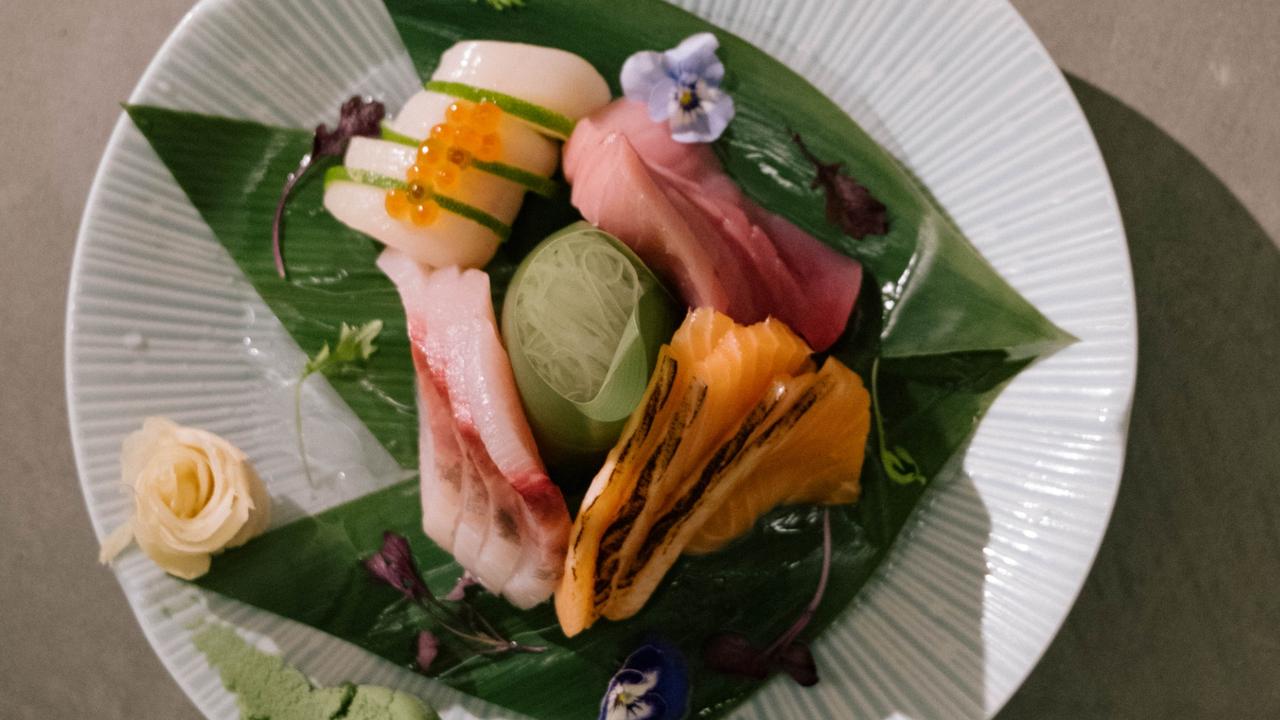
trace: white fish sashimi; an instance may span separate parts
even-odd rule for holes
[[[421,419],[423,530],[491,591],[501,594],[518,607],[527,608],[549,599],[559,578],[568,539],[569,519],[564,497],[545,472],[517,395],[511,369],[499,337],[490,298],[488,276],[477,270],[459,271],[455,266],[430,272],[402,253],[387,249],[377,263],[398,287],[405,307],[418,376]]]
[[[576,121],[610,102],[611,94],[607,83],[594,66],[578,55],[561,49],[510,42],[478,40],[459,42],[443,53],[431,80],[456,82],[509,95],[556,112]]]

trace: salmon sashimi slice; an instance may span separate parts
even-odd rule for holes
[[[380,256],[378,266],[394,281],[403,301],[418,381],[418,406],[420,410],[420,467],[424,533],[448,552],[486,588],[524,609],[549,598],[559,579],[568,538],[569,517],[562,493],[550,480],[532,439],[493,313],[488,276],[480,271],[452,267],[430,271],[398,251],[389,249]]]
[[[574,525],[563,578],[556,595],[556,611],[565,634],[573,636],[603,617],[618,620],[638,612],[681,552],[712,552],[748,531],[762,514],[781,504],[855,502],[869,421],[869,400],[858,376],[833,358],[815,371],[809,346],[781,321],[771,318],[747,327],[710,308],[692,311],[660,355],[659,369],[601,472],[593,480]]]
[[[772,316],[784,321],[818,351],[827,349],[845,330],[860,288],[862,266],[782,218],[763,209],[746,197],[726,173],[709,145],[676,143],[665,124],[651,122],[644,104],[618,99],[579,122],[563,151],[563,168],[573,187],[571,201],[589,221],[623,240],[651,267],[679,289],[680,295],[691,307],[712,307],[745,324]]]
[[[828,360],[815,378],[820,381],[830,377],[831,388],[785,436],[772,453],[757,464],[753,472],[740,483],[731,497],[697,529],[684,549],[686,553],[712,553],[746,533],[761,515],[778,506],[808,504],[846,504],[855,502],[860,496],[859,476],[870,426],[870,398],[859,377],[839,361]],[[834,445],[828,440],[837,427],[842,436],[840,445]]]

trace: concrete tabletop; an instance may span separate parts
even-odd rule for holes
[[[1280,250],[1280,4],[1272,0],[1014,0],[1071,80],[1108,161],[1129,235],[1138,299],[1141,350],[1136,404],[1118,506],[1095,567],[1061,634],[1000,718],[1280,718]],[[0,718],[198,719],[199,715],[154,657],[111,574],[95,564],[96,546],[77,484],[66,424],[62,374],[63,311],[75,233],[90,181],[122,100],[191,1],[1,0],[0,7],[0,146],[9,167],[0,181],[0,506]]]

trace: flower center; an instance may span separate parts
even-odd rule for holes
[[[680,88],[677,94],[677,101],[681,108],[686,111],[692,110],[697,108],[699,104],[699,99],[694,86],[690,85],[685,85]]]

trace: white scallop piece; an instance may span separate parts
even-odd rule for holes
[[[612,99],[607,82],[591,64],[576,54],[560,49],[520,43],[483,40],[459,42],[443,53],[431,80],[456,82],[509,95],[556,112],[575,121],[602,107]]]
[[[465,267],[481,267],[492,258],[500,243],[493,231],[467,218],[442,210],[431,224],[419,227],[388,215],[385,208],[386,189],[354,182],[336,181],[325,186],[323,206],[340,222],[408,255],[421,264],[432,268],[454,265]]]
[[[835,718],[987,718],[1004,704],[1048,646],[1083,583],[1109,518],[1120,476],[1136,361],[1134,300],[1123,228],[1101,155],[1070,89],[1047,53],[1006,0],[738,0],[676,0],[678,4],[742,36],[796,69],[850,113],[921,178],[997,270],[1059,325],[1082,340],[1018,375],[990,410],[963,458],[930,489],[883,566],[843,616],[814,644],[823,682],[809,690],[774,680],[730,716],[739,720]],[[70,286],[66,343],[68,411],[80,480],[99,539],[128,516],[128,500],[118,490],[119,441],[148,415],[163,414],[222,434],[249,454],[281,510],[276,522],[315,512],[399,480],[394,463],[323,381],[309,383],[305,420],[335,451],[344,480],[318,492],[308,488],[295,452],[288,382],[302,367],[303,356],[242,275],[137,130],[122,116],[106,150],[81,225]],[[381,2],[202,0],[171,35],[129,100],[296,127],[314,127],[352,94],[370,94],[398,108],[422,87]],[[345,681],[381,684],[417,694],[439,707],[446,720],[516,717],[317,631],[168,579],[135,550],[124,553],[114,570],[156,654],[204,715],[217,720],[239,718],[234,698],[191,644],[189,626],[214,615],[271,641],[308,675],[329,686]]]
[[[443,194],[489,213],[504,223],[509,224],[513,221],[522,203],[525,187],[517,183],[474,168],[468,168],[460,172],[458,180],[453,187],[441,190]],[[403,179],[415,159],[417,149],[403,144],[372,138],[359,137],[352,138],[344,158],[345,167],[368,171],[392,178]],[[433,226],[413,229],[422,234],[432,230]],[[451,237],[432,232],[442,242]],[[492,235],[492,231],[471,222],[479,229]]]
[[[497,130],[502,140],[501,153],[497,161],[546,177],[553,174],[559,162],[559,147],[557,143],[534,131],[527,125],[504,113]],[[450,96],[425,90],[421,90],[411,97],[389,123],[390,128],[398,133],[421,141],[429,136],[431,128],[444,121],[447,108],[455,100]]]

